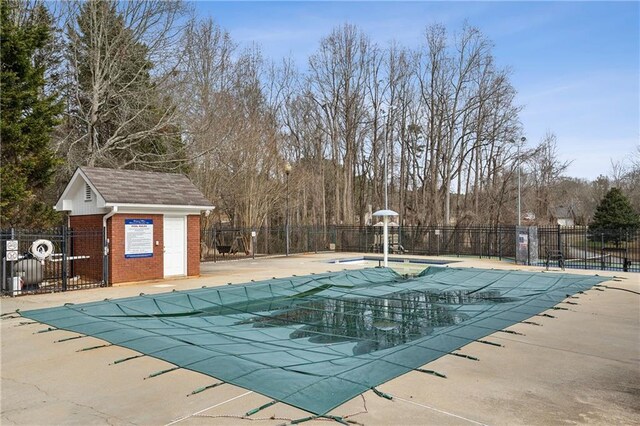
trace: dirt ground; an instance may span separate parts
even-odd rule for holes
[[[447,374],[445,379],[418,372],[411,372],[379,386],[379,390],[393,397],[389,400],[368,392],[338,407],[331,413],[355,424],[374,425],[523,424],[640,424],[640,274],[566,270],[570,273],[610,276],[612,280],[603,284],[614,288],[587,291],[565,310],[549,311],[554,318],[538,316],[531,320],[539,325],[519,323],[508,329],[522,334],[495,333],[486,339],[504,345],[499,347],[476,343],[465,346],[459,352],[476,357],[478,361],[447,355],[422,367]],[[0,425],[110,424],[117,425],[282,424],[310,414],[279,402],[243,420],[244,413],[272,400],[266,397],[227,383],[187,397],[194,390],[216,383],[217,379],[180,369],[153,378],[145,379],[150,374],[173,366],[149,356],[115,364],[116,360],[136,355],[133,351],[116,346],[80,351],[106,342],[89,337],[60,341],[78,334],[64,331],[38,332],[48,327],[11,315],[3,315],[1,322],[1,404]],[[1,298],[1,313],[75,303],[201,287],[334,270],[363,268],[363,264],[328,263],[334,259],[349,259],[362,255],[325,253],[201,264],[203,276],[196,278],[158,281],[72,292]],[[457,259],[455,266],[512,269],[543,270],[539,267],[522,267],[495,260]],[[426,266],[410,263],[391,263],[400,273],[415,272]],[[326,425],[327,419],[305,422]]]

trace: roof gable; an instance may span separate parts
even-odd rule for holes
[[[575,214],[575,212],[572,205],[569,206],[558,206],[552,209],[551,211],[551,215],[556,218],[560,219],[565,218],[574,218]]]
[[[77,169],[55,207],[62,206],[62,200],[68,195],[77,179],[84,179],[96,193],[101,205],[105,206],[114,205],[144,205],[187,206],[213,208],[213,204],[208,200],[204,196],[188,178],[182,174],[168,173],[88,167],[82,167]]]

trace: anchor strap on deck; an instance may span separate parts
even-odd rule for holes
[[[447,378],[447,376],[445,374],[439,373],[433,370],[423,369],[420,368],[416,368],[415,371],[421,372],[427,374],[433,375],[437,377],[443,378]]]
[[[393,396],[384,392],[380,391],[374,387],[372,387],[371,390],[378,396],[389,400],[393,400]]]
[[[209,389],[211,389],[222,385],[226,383],[227,382],[222,381],[217,383],[216,383],[202,387],[196,389],[186,396],[189,396],[197,394]]]
[[[245,413],[245,416],[248,417],[252,415],[277,403],[279,401],[275,400],[273,400],[269,402],[260,406]]]

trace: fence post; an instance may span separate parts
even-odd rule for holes
[[[530,228],[531,227],[527,226],[527,265],[530,266],[531,264],[531,243]]]
[[[74,247],[74,233],[72,228],[68,228],[69,243],[68,247],[69,255],[73,257],[75,252]],[[75,262],[72,261],[69,263],[70,275],[72,278],[76,276],[75,269]]]
[[[458,257],[460,256],[459,251],[459,233],[457,230],[454,235],[454,240],[456,255]]]
[[[252,253],[252,258],[255,259],[255,254],[257,247],[257,232],[254,227],[251,233],[251,241],[252,245],[251,249]]]
[[[106,227],[102,227],[102,239],[103,237],[102,246],[102,261],[103,271],[102,275],[103,283],[106,287],[108,285],[109,275],[108,252],[108,248],[107,231]]]
[[[317,224],[314,224],[313,228],[314,230],[313,236],[314,248],[314,252],[317,253],[318,253],[317,244],[319,232]]]
[[[62,225],[61,230],[61,241],[62,263],[62,292],[67,290],[68,279],[67,256],[67,227]]]
[[[603,270],[605,269],[605,265],[604,254],[605,253],[604,246],[604,232],[601,232],[601,270]]]
[[[586,225],[584,228],[584,243],[583,247],[584,247],[583,251],[584,255],[584,265],[583,269],[588,269],[587,266],[587,257],[588,251],[588,228]]]
[[[218,262],[217,261],[217,251],[218,249],[216,231],[215,225],[212,229],[213,238],[214,256],[214,263]]]
[[[625,254],[623,258],[623,272],[628,272],[629,252],[629,229],[625,230]]]

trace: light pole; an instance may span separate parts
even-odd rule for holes
[[[286,252],[286,256],[289,256],[289,197],[289,175],[292,168],[291,164],[288,161],[285,165],[284,169],[286,177],[286,201],[285,224],[285,242],[286,246],[285,248]]]
[[[518,183],[517,206],[517,216],[518,214],[517,223],[519,227],[521,224],[521,170],[520,147],[520,143],[518,143],[517,149],[518,171]],[[522,136],[520,141],[523,145],[526,141],[526,137]]]
[[[389,211],[388,202],[388,183],[387,150],[388,128],[388,120],[392,111],[396,108],[393,105],[388,107],[388,112],[383,111],[383,116],[385,120],[385,129],[383,141],[383,158],[384,190],[384,209]]]
[[[387,210],[389,209],[388,204],[388,181],[387,158],[387,133],[385,130],[385,136],[383,140],[383,151],[384,185],[384,209]]]
[[[383,139],[383,152],[384,196],[384,209],[374,212],[373,216],[383,216],[383,254],[384,266],[388,268],[388,260],[389,240],[388,233],[389,217],[394,217],[399,215],[396,212],[388,209],[388,181],[387,158],[388,116],[383,111],[385,119],[385,136]],[[395,108],[391,105],[389,108],[389,113]]]

